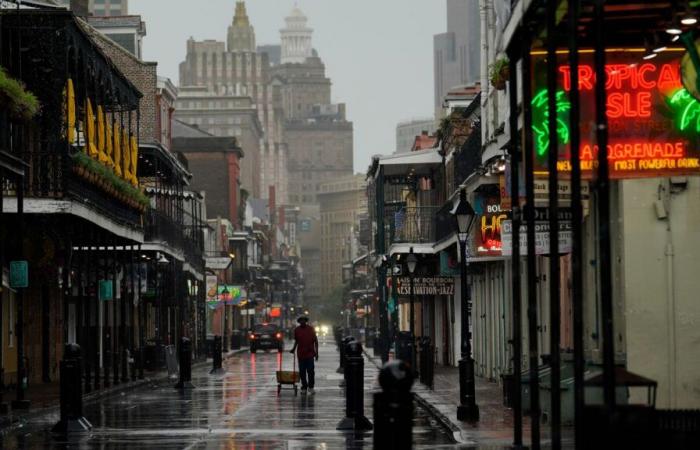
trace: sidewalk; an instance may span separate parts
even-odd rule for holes
[[[460,403],[459,388],[459,371],[458,367],[435,366],[434,390],[430,389],[416,380],[413,389],[417,401],[432,413],[439,421],[452,430],[455,440],[468,448],[491,449],[500,449],[509,448],[513,443],[513,410],[503,405],[502,385],[476,376],[476,397],[480,412],[480,421],[474,425],[457,420],[457,408]],[[530,438],[530,420],[526,415],[523,419],[523,443],[528,446]],[[564,428],[562,448],[573,448],[572,430]],[[542,448],[549,448],[549,425],[541,425]],[[381,359],[368,354],[367,357],[379,367]]]
[[[51,414],[58,414],[60,406],[60,382],[56,380],[50,383],[30,385],[25,396],[31,402],[29,410],[12,410],[8,413],[0,416],[0,436],[14,430],[31,419]],[[130,391],[145,385],[169,378],[166,368],[152,372],[146,371],[144,379],[131,380],[114,385],[113,384],[108,388],[99,389],[83,395],[83,400],[86,405],[114,395]],[[3,401],[9,404],[15,398],[16,392],[13,388],[3,391]],[[232,350],[224,355],[224,359],[228,358],[240,353],[247,352],[248,347],[237,350]],[[193,367],[204,367],[212,364],[212,359],[193,363]]]

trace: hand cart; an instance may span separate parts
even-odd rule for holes
[[[280,395],[283,385],[291,385],[294,391],[294,395],[297,396],[298,390],[296,383],[298,383],[300,379],[300,375],[296,370],[296,355],[293,355],[293,371],[283,371],[282,368],[283,356],[285,352],[281,352],[279,362],[279,369],[276,373],[276,378],[278,383],[277,392],[278,396]]]

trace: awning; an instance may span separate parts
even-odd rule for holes
[[[442,164],[442,157],[436,148],[393,155],[381,156],[378,160],[378,166],[384,166],[384,175],[397,175],[406,174],[410,168],[414,168],[416,174],[427,173],[433,168]]]
[[[410,253],[412,247],[414,253],[419,254],[435,254],[435,248],[433,243],[400,243],[398,244],[392,244],[389,249],[388,253],[390,256],[396,254],[406,254]]]

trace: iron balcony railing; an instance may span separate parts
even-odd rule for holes
[[[76,172],[79,166],[70,155],[65,142],[55,136],[49,136],[42,132],[38,124],[31,122],[22,123],[10,119],[6,112],[0,111],[0,149],[27,163],[23,185],[23,191],[25,199],[43,199],[70,200],[80,202],[103,215],[121,223],[134,227],[141,227],[141,211],[115,198],[106,184],[97,179],[90,181]],[[2,185],[3,197],[16,197],[18,186],[7,181]]]
[[[171,247],[184,250],[183,245],[184,240],[182,224],[175,223],[174,219],[160,211],[153,209],[149,209],[145,215],[145,238],[146,242],[167,242]]]
[[[438,210],[438,206],[422,206],[420,207],[400,207],[386,212],[385,219],[385,225],[387,228],[387,247],[394,243],[424,243],[435,242],[436,238],[436,224],[435,217]]]

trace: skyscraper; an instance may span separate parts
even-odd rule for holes
[[[180,93],[175,116],[185,122],[190,122],[196,109],[196,125],[217,136],[236,136],[241,143],[246,156],[242,159],[242,172],[259,173],[259,181],[253,186],[243,186],[252,193],[259,193],[262,198],[266,197],[270,186],[275,186],[278,204],[287,204],[287,148],[282,139],[282,116],[278,113],[282,108],[280,96],[275,94],[280,89],[270,82],[270,66],[267,54],[256,51],[254,28],[249,20],[244,1],[238,1],[232,22],[228,29],[227,42],[210,40],[198,41],[190,38],[187,43],[186,60],[180,64]],[[251,135],[246,138],[240,134],[246,129],[255,131],[254,123],[242,128],[238,117],[222,113],[221,109],[234,109],[245,106],[244,96],[250,98],[250,109],[256,112],[262,138]]]
[[[442,114],[442,103],[446,94],[454,87],[472,84],[479,81],[480,75],[480,25],[479,0],[447,0],[447,32],[434,36],[434,98],[435,116],[438,120]]]
[[[272,81],[279,86],[284,112],[284,141],[288,144],[289,197],[290,203],[307,205],[319,203],[317,197],[322,183],[352,174],[353,168],[353,124],[346,119],[345,104],[331,104],[331,81],[326,76],[324,63],[313,49],[312,42],[313,31],[308,25],[308,19],[299,8],[295,7],[285,19],[285,27],[280,30],[281,48],[280,64],[271,68]]]

